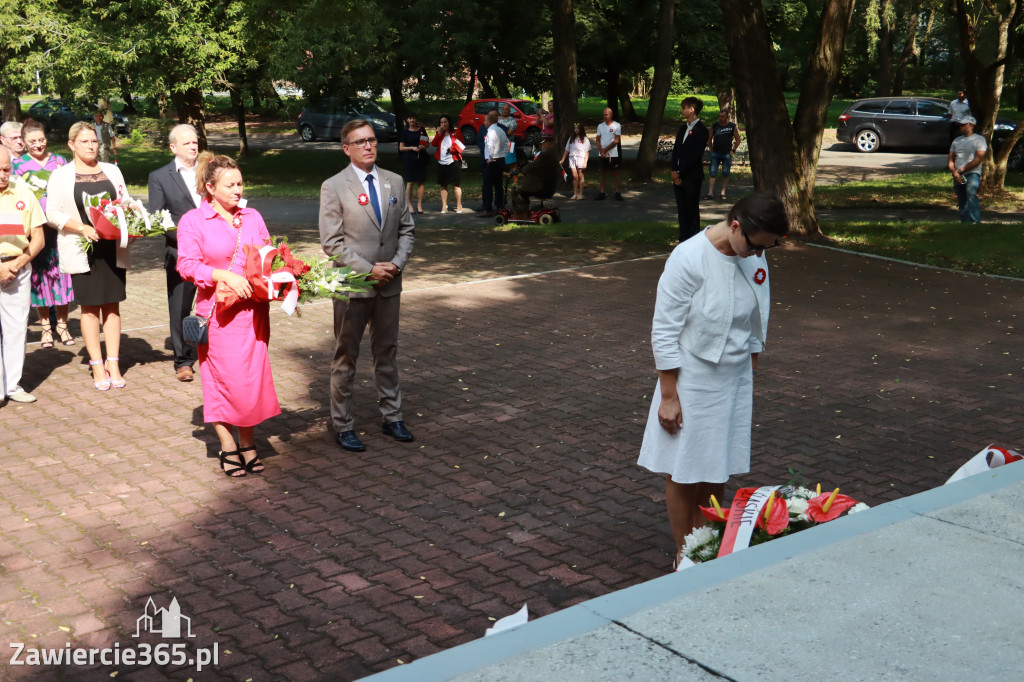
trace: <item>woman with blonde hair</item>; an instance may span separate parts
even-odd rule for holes
[[[60,272],[70,274],[75,300],[81,305],[81,328],[95,387],[99,391],[125,387],[126,382],[119,369],[119,353],[121,330],[119,303],[126,299],[126,271],[130,264],[128,248],[121,247],[113,240],[101,239],[92,223],[84,203],[86,196],[106,194],[110,199],[118,199],[125,203],[134,201],[127,192],[124,178],[117,166],[98,161],[98,142],[92,123],[78,121],[70,127],[68,144],[73,154],[73,161],[52,171],[47,188],[46,211],[48,222],[58,230],[57,244]],[[101,325],[108,355],[104,362],[100,338]],[[82,247],[83,238],[93,243],[88,251]]]
[[[262,472],[265,468],[255,448],[254,426],[281,412],[274,385],[269,359],[269,303],[251,301],[253,288],[243,275],[246,258],[244,245],[260,247],[270,242],[270,236],[260,213],[244,206],[242,176],[237,163],[229,157],[204,152],[198,158],[196,167],[197,191],[203,198],[201,205],[183,216],[178,226],[178,273],[197,287],[196,314],[209,319],[208,342],[197,347],[204,404],[204,421],[212,423],[220,443],[219,461],[221,469],[231,478]],[[221,282],[242,300],[227,309],[216,304],[216,287]],[[234,428],[239,434],[236,442]]]

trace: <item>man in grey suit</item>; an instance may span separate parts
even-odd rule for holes
[[[198,155],[198,140],[195,128],[187,123],[174,126],[169,135],[170,148],[175,157],[170,163],[150,173],[148,187],[150,212],[167,209],[176,225],[187,211],[199,207],[201,199],[196,187],[196,162]],[[174,367],[178,381],[189,382],[194,378],[193,366],[197,359],[196,349],[185,342],[182,333],[182,321],[190,312],[196,293],[196,285],[182,280],[177,270],[177,229],[166,232],[165,266],[171,338],[174,355]]]
[[[331,369],[331,413],[337,443],[346,450],[360,452],[366,448],[356,434],[350,404],[360,343],[364,331],[369,324],[375,383],[383,424],[383,433],[401,442],[414,440],[404,423],[401,410],[401,396],[396,357],[403,270],[412,252],[414,240],[414,224],[407,203],[401,176],[376,167],[377,141],[372,127],[365,121],[356,119],[345,125],[341,134],[344,150],[351,160],[350,165],[323,183],[320,196],[319,228],[323,250],[341,265],[350,266],[357,272],[369,272],[374,285],[373,291],[352,294],[349,302],[334,301],[334,328],[336,347]]]

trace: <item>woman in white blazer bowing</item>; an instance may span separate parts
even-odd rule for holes
[[[100,238],[85,209],[83,195],[107,194],[109,198],[131,201],[123,176],[117,166],[98,161],[98,142],[94,126],[88,122],[77,122],[70,128],[68,144],[74,156],[73,162],[54,170],[47,185],[47,220],[58,229],[58,250],[61,272],[70,274],[76,301],[81,305],[81,326],[95,388],[104,392],[112,387],[123,388],[126,384],[119,367],[119,352],[121,329],[119,303],[126,299],[126,270],[129,266],[128,249],[120,247],[115,241]],[[104,362],[100,339],[101,323],[106,345],[107,357]],[[92,242],[92,249],[87,251],[82,247],[82,237]]]
[[[753,383],[758,354],[764,348],[770,302],[765,250],[778,245],[788,226],[784,206],[777,195],[765,192],[746,196],[731,209],[726,220],[709,227],[677,246],[670,256],[659,281],[652,330],[652,346],[658,377],[638,463],[653,472],[666,474],[666,506],[678,556],[687,535],[702,522],[698,505],[707,506],[712,493],[721,499],[728,476],[749,472]]]

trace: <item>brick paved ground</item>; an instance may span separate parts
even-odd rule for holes
[[[664,260],[643,247],[594,248],[568,240],[495,234],[474,227],[421,229],[416,260],[408,270],[400,353],[408,422],[418,441],[401,446],[380,436],[367,362],[361,363],[354,405],[367,453],[345,453],[335,446],[328,428],[328,364],[332,353],[330,306],[306,306],[300,319],[273,313],[272,363],[284,413],[257,429],[258,444],[268,461],[267,474],[231,481],[216,469],[214,436],[201,422],[201,385],[172,381],[157,248],[136,244],[138,268],[130,273],[122,356],[128,388],[94,392],[80,349],[30,347],[25,385],[40,397],[37,405],[1,407],[0,640],[40,647],[136,645],[136,622],[150,597],[162,608],[175,596],[196,635],[188,649],[218,645],[219,665],[197,674],[187,666],[96,666],[31,669],[0,660],[4,677],[23,679],[160,679],[353,679],[480,637],[491,621],[528,603],[536,617],[666,573],[671,549],[659,478],[636,468],[635,459],[654,379],[648,343],[654,288]],[[1024,282],[965,276],[893,264],[806,246],[772,251],[774,298],[771,341],[758,375],[752,472],[734,484],[785,482],[790,469],[874,504],[937,486],[964,460],[992,440],[1020,448],[1022,358],[1019,328],[1024,318]],[[309,247],[313,231],[295,227],[291,241]],[[471,280],[575,268],[517,279]]]

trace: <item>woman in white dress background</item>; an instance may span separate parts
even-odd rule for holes
[[[698,506],[707,506],[712,493],[721,499],[728,476],[749,472],[753,380],[758,354],[764,347],[770,303],[769,286],[764,250],[778,245],[788,226],[783,202],[774,193],[762,192],[743,197],[730,211],[726,220],[711,226],[676,247],[668,260],[659,282],[652,328],[652,348],[659,377],[648,419],[638,463],[653,472],[666,474],[666,506],[678,556],[686,535],[703,522]]]

